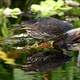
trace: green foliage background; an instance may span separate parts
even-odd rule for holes
[[[80,80],[80,67],[79,69],[76,65],[77,56],[77,52],[73,51],[71,55],[73,56],[71,61],[69,63],[65,64],[61,67],[57,69],[56,70],[49,73],[48,72],[49,77],[48,75],[49,80]],[[26,73],[20,69],[14,69],[14,71],[11,67],[11,66],[3,64],[4,63],[0,62],[0,80],[43,80],[43,74],[39,73],[32,75],[30,75]],[[27,12],[30,8],[31,5],[35,3],[35,4],[39,4],[42,0],[1,0],[0,7],[5,7],[10,6],[11,8],[18,7],[23,11]],[[61,16],[60,18],[59,16],[56,18],[63,19],[72,19],[71,22],[74,26],[75,27],[80,27],[80,7],[74,7],[74,8],[67,12],[65,16]],[[17,23],[21,21],[21,18],[20,18],[16,20],[15,21],[11,19],[12,22],[9,22],[11,23],[7,25],[10,25],[8,26],[10,29],[11,24],[12,23]],[[25,59],[25,55],[22,54],[22,53],[19,55],[23,55],[21,58],[22,60]],[[7,32],[7,29],[5,27],[6,26],[4,23],[4,28],[5,28]],[[80,0],[74,0],[77,1],[80,3]],[[1,35],[1,31],[0,29],[0,33]],[[7,33],[8,36],[8,32],[5,33],[6,34]],[[1,25],[0,27],[1,29]],[[5,36],[7,35],[3,35]],[[18,62],[20,62],[19,60]]]

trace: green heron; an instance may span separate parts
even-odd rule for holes
[[[64,54],[63,48],[64,49],[67,51],[69,51],[69,47],[72,51],[74,49],[70,47],[73,47],[74,44],[78,44],[80,41],[80,28],[74,29],[72,24],[71,24],[68,22],[60,20],[53,18],[43,18],[41,19],[31,21],[27,21],[19,25],[25,25],[25,27],[20,28],[20,30],[23,29],[27,32],[23,35],[12,36],[12,38],[21,37],[27,37],[29,36],[33,38],[38,39],[45,41],[52,40],[54,41],[53,44],[54,47],[52,51],[52,49],[46,52],[39,52],[31,55],[27,58],[27,62],[28,61],[30,62],[26,64],[21,66],[24,70],[29,71],[40,71],[44,72],[49,71],[55,68],[60,66],[64,63],[70,59],[70,57],[68,55]],[[78,59],[78,63],[80,60],[80,56]]]
[[[26,62],[27,60],[27,64],[23,65],[21,65],[21,67],[24,71],[31,72],[29,71],[33,72],[31,71],[36,72],[47,72],[51,71],[60,66],[63,65],[63,64],[71,59],[71,57],[65,54],[63,54],[63,51],[59,51],[55,49],[50,49],[44,52],[39,52],[32,54],[28,56]]]
[[[24,28],[25,32],[23,35],[23,33],[19,35],[15,35],[11,37],[13,38],[22,37],[28,37],[29,36],[33,38],[38,39],[45,41],[53,40],[55,44],[59,45],[58,46],[66,48],[65,42],[67,35],[68,34],[63,34],[66,32],[72,29],[73,29],[73,25],[66,21],[58,20],[60,19],[53,18],[49,17],[51,18],[41,18],[37,20],[26,21],[20,24],[20,26],[24,25],[25,27],[20,28],[20,31],[22,29],[23,30]],[[18,29],[19,31],[19,28]]]

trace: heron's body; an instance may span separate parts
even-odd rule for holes
[[[64,33],[69,30],[73,29],[73,28],[72,24],[68,23],[69,22],[59,20],[55,18],[41,18],[43,19],[39,19],[35,21],[34,20],[31,24],[31,21],[25,22],[26,25],[28,25],[26,24],[30,25],[29,28],[32,28],[30,29],[25,30],[28,31],[31,36],[33,37],[42,39],[46,38],[50,39],[48,38],[53,38],[54,39],[58,36]],[[27,27],[29,27],[27,26],[25,26]]]
[[[63,54],[63,51],[58,51],[54,49],[51,49],[45,52],[41,52],[35,53],[29,56],[28,55],[27,61],[28,63],[22,66],[22,69],[26,71],[31,71],[42,72],[46,72],[51,71],[58,67],[62,65],[66,62],[70,60],[70,56]]]
[[[26,24],[25,25],[24,29],[26,30],[26,34],[32,37],[32,38],[44,40],[45,41],[51,39],[54,41],[54,45],[53,43],[54,48],[52,51],[44,52],[40,52],[33,54],[30,56],[29,57],[29,62],[31,62],[24,65],[26,66],[22,66],[23,69],[27,71],[39,71],[44,72],[52,70],[55,68],[60,66],[64,63],[69,60],[69,56],[68,56],[64,54],[63,55],[63,51],[64,47],[67,51],[68,45],[67,47],[68,43],[71,47],[72,43],[77,43],[80,39],[78,38],[80,38],[79,34],[80,36],[79,32],[80,34],[80,30],[76,29],[73,29],[73,28],[72,24],[68,23],[69,22],[59,20],[54,18],[45,18],[40,19],[36,21],[30,22],[32,21],[28,21],[22,24]],[[59,51],[58,52],[54,50],[55,49]],[[77,33],[78,31],[78,35]]]

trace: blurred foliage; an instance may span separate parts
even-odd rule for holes
[[[80,8],[79,7],[77,8],[73,8],[70,10],[69,11],[68,13],[67,11],[68,15],[79,16],[80,16]],[[75,11],[76,11],[76,12],[75,13]]]
[[[4,51],[0,51],[0,80],[44,80],[43,74],[39,73],[33,74],[35,75],[30,75],[26,72],[25,72],[20,69],[13,69],[13,67],[11,65],[7,64],[4,63],[4,59],[6,58],[7,63],[14,63],[14,59],[15,59],[15,63],[20,64],[27,62],[25,61],[27,56],[29,55],[27,54],[34,53],[41,50],[39,47],[37,50],[33,48],[29,50],[29,51],[25,49],[23,50],[17,50],[14,48],[11,47],[14,46],[21,46],[19,45],[23,46],[28,43],[28,44],[30,43],[32,44],[36,41],[32,39],[30,39],[26,41],[21,39],[22,41],[18,44],[12,45],[14,44],[11,44],[1,46],[0,44],[0,48]],[[79,69],[76,65],[77,56],[77,52],[71,52],[72,56],[73,56],[72,60],[68,63],[63,65],[63,66],[59,68],[54,71],[48,73],[49,77],[48,75],[49,80],[80,80],[80,67]],[[13,8],[17,7],[21,9],[23,11],[27,12],[31,9],[31,5],[33,4],[37,4],[38,7],[34,8],[37,9],[39,7],[43,6],[42,8],[44,11],[42,12],[44,13],[45,10],[44,6],[43,5],[44,3],[45,7],[47,6],[48,8],[48,4],[50,7],[54,7],[52,3],[54,2],[51,0],[48,0],[48,2],[45,1],[45,0],[21,0],[22,1],[18,0],[0,0],[0,8],[9,7]],[[60,9],[62,8],[62,3],[60,2],[61,4],[60,4],[56,2],[57,6],[55,5],[57,9],[58,6],[58,10],[63,12],[62,13],[64,13],[64,17],[62,14],[61,17],[57,16],[55,17],[57,18],[64,19],[70,21],[74,26],[75,27],[80,27],[80,7],[77,7],[73,8],[65,13],[61,10]],[[11,29],[13,28],[11,23],[13,23],[14,19],[11,18],[9,19],[4,16],[0,15],[0,42],[2,38],[2,41],[5,36],[6,37],[8,37],[12,31]],[[52,12],[47,15],[48,14],[44,14],[47,18],[47,16],[52,16],[54,13],[51,11]],[[19,16],[18,21],[22,18],[20,17]],[[80,2],[80,0],[74,0],[79,2]],[[3,40],[2,43],[2,44],[4,43],[5,44]],[[41,1],[44,1],[44,2],[41,3]],[[51,5],[52,4],[51,6],[49,3],[50,1]],[[60,13],[59,11],[57,14],[56,12],[57,15],[58,13],[60,14]],[[15,19],[16,23],[18,22]],[[47,5],[45,3],[46,2],[47,3]],[[10,30],[8,29],[11,28]],[[2,59],[1,57],[2,54]],[[61,1],[63,0],[59,0]],[[47,11],[47,7],[46,9]],[[0,43],[1,45],[1,41]],[[14,43],[16,43],[15,41]]]
[[[2,8],[0,10],[0,36],[6,38],[4,37],[8,37],[10,34],[10,33],[9,29],[8,29],[10,25],[9,26],[9,22],[8,17],[17,18],[18,18],[17,15],[21,14],[21,12],[19,8],[9,9],[11,8],[4,8],[6,9]]]
[[[19,69],[14,69],[14,80],[32,80],[34,77],[31,75],[26,76],[27,73],[24,73],[24,71]]]
[[[13,59],[8,58],[8,56],[5,52],[1,51],[0,52],[0,59],[4,61],[4,63],[9,64],[15,64]]]
[[[7,37],[9,35],[9,31],[7,27],[7,20],[5,16],[0,16],[1,17],[0,20],[0,36]],[[1,11],[0,10],[0,12],[1,12]]]
[[[41,5],[33,4],[31,7],[31,11],[34,13],[38,13],[36,14],[38,18],[39,17],[47,17],[55,15],[59,15],[60,16],[64,15],[64,12],[69,10],[70,9],[72,8],[64,4],[64,1],[62,0],[54,1],[56,0],[45,0],[47,1],[43,1],[39,4]]]

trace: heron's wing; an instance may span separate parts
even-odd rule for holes
[[[49,56],[55,56],[60,53],[64,53],[62,52],[64,51],[56,49],[52,48],[48,49],[47,51],[35,53],[32,54],[27,57],[27,61],[30,61],[32,63],[36,63],[41,61],[45,61]]]
[[[27,22],[26,20],[25,25],[28,25],[25,27],[26,30],[32,37],[35,37],[35,38],[56,38],[56,36],[58,36],[69,30],[71,30],[74,27],[72,26],[73,25],[65,21],[59,20],[54,18],[43,18],[35,21],[34,23],[29,23],[29,22]],[[32,28],[31,29],[28,29],[26,27]],[[28,26],[29,25],[29,26]]]
[[[51,49],[50,51],[37,53],[32,55],[31,57],[30,55],[30,60],[28,60],[32,62],[27,64],[26,63],[26,67],[24,67],[25,65],[22,66],[23,70],[30,71],[37,71],[46,72],[54,69],[60,66],[70,59],[70,57],[69,56],[64,54],[60,52],[54,51],[54,49],[51,53]]]

